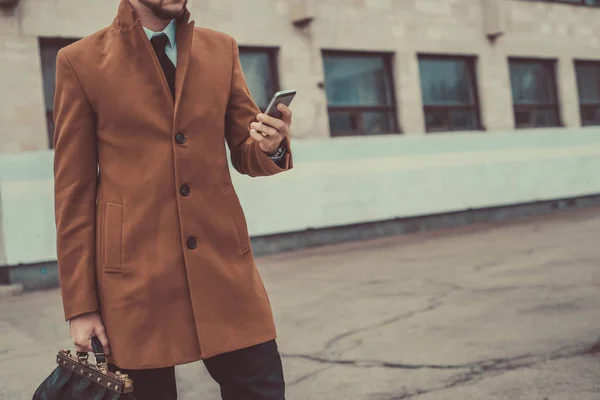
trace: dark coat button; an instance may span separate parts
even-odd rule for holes
[[[190,195],[191,194],[191,190],[189,186],[187,185],[183,185],[180,187],[180,191],[181,195],[185,196],[186,197]]]
[[[175,137],[177,143],[180,144],[184,144],[186,141],[186,137],[181,133],[177,133]]]
[[[189,237],[187,240],[187,247],[192,250],[197,248],[197,241],[195,237]]]

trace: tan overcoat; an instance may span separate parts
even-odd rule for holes
[[[177,23],[177,53],[176,96],[174,101],[150,42],[128,0],[121,0],[117,16],[110,26],[63,49],[58,53],[55,104],[55,202],[59,275],[66,319],[89,312],[100,311],[112,349],[110,361],[122,368],[141,369],[179,365],[275,339],[276,335],[270,303],[254,262],[244,214],[230,176],[226,154],[226,141],[235,170],[251,176],[268,176],[293,168],[289,143],[284,168],[279,168],[249,135],[249,127],[259,110],[250,96],[240,65],[237,43],[226,34],[195,27],[187,12]]]

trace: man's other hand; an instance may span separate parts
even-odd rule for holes
[[[95,336],[99,339],[103,346],[105,354],[110,354],[110,349],[108,339],[100,316],[97,312],[80,315],[74,318],[69,321],[70,327],[70,334],[77,351],[86,352],[92,352],[91,338]]]

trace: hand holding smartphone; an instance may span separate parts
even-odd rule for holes
[[[283,120],[283,116],[282,112],[278,110],[278,104],[284,104],[288,108],[296,94],[296,90],[289,90],[287,91],[281,91],[276,93],[273,97],[264,113],[265,117],[260,122],[251,124],[252,132],[251,130],[251,135],[255,134],[262,135],[263,137],[284,135],[288,135],[289,126],[284,124],[283,129],[280,127],[281,123],[273,120],[274,119]],[[276,126],[280,128],[275,128]]]
[[[282,119],[283,115],[277,108],[279,104],[283,104],[289,107],[292,101],[296,94],[296,90],[290,90],[286,91],[280,91],[276,93],[273,97],[266,110],[264,114],[278,119]]]

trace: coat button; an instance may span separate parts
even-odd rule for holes
[[[180,192],[182,196],[186,197],[190,195],[191,194],[191,190],[189,186],[187,185],[182,185],[180,188]]]
[[[184,144],[186,141],[186,137],[181,133],[177,133],[175,137],[176,142],[179,144]]]
[[[187,240],[187,247],[192,250],[197,248],[197,241],[195,237],[189,237]]]

